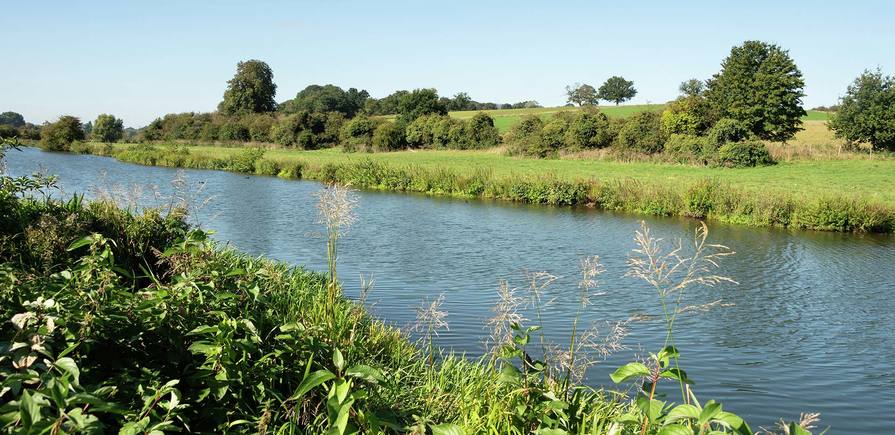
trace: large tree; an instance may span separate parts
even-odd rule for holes
[[[42,128],[40,142],[42,147],[49,150],[56,151],[62,151],[67,150],[70,144],[77,140],[84,140],[85,138],[83,127],[80,121],[77,117],[65,115],[60,117],[55,123],[47,124]]]
[[[123,121],[110,114],[100,114],[95,121],[90,135],[95,140],[108,143],[116,142],[122,138],[124,133]]]
[[[606,80],[600,88],[597,95],[599,99],[613,102],[617,105],[622,102],[629,100],[637,94],[637,90],[633,86],[633,81],[629,81],[620,76],[613,76]]]
[[[369,96],[368,91],[351,88],[346,91],[339,87],[331,84],[325,85],[311,85],[299,92],[294,99],[287,101],[280,105],[279,110],[286,113],[295,113],[299,111],[318,112],[339,112],[348,117],[352,117],[362,109]]]
[[[447,109],[444,104],[440,101],[436,90],[432,88],[426,88],[415,90],[402,96],[398,102],[397,112],[399,120],[407,123],[411,122],[421,115],[434,114],[444,115],[447,114]]]
[[[257,60],[250,60],[237,63],[237,71],[233,78],[228,81],[228,87],[218,108],[222,112],[226,114],[239,114],[269,112],[276,110],[276,103],[274,99],[276,92],[276,86],[273,82],[273,74],[271,69],[265,62]]]
[[[679,86],[679,90],[682,96],[687,97],[694,97],[701,96],[705,90],[705,83],[699,79],[693,78],[682,82]]]
[[[10,111],[0,113],[0,125],[8,125],[17,128],[25,126],[25,121],[22,115],[18,113]]]
[[[566,86],[567,102],[573,104],[577,104],[578,106],[593,105],[597,105],[599,102],[597,91],[592,85],[576,83],[574,85]]]
[[[801,73],[787,51],[776,45],[758,41],[746,41],[741,45],[732,48],[730,54],[722,63],[722,70],[707,81],[706,96],[716,119],[727,118],[735,119],[743,123],[758,137],[765,140],[782,141],[792,138],[795,133],[801,130],[801,118],[806,113],[802,107],[804,81]]]
[[[848,88],[845,96],[841,98],[837,112],[833,116],[829,123],[830,128],[834,131],[837,137],[843,138],[852,143],[859,142],[868,142],[876,149],[887,149],[895,152],[895,77],[889,76],[884,76],[880,70],[872,71],[868,70],[859,76]]]

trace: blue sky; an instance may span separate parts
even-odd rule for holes
[[[15,110],[36,124],[68,113],[88,121],[105,112],[124,118],[126,126],[140,127],[163,113],[214,110],[238,61],[257,57],[273,67],[279,101],[290,98],[308,84],[325,83],[366,89],[377,98],[396,90],[435,86],[443,96],[466,90],[477,101],[513,102],[534,99],[547,106],[564,104],[564,86],[577,81],[597,85],[613,74],[633,80],[639,92],[633,103],[663,102],[676,97],[678,84],[687,78],[710,78],[732,46],[752,38],[775,43],[789,50],[806,78],[806,107],[833,104],[862,69],[880,67],[888,74],[895,74],[895,2],[754,1],[746,2],[606,2],[452,1],[445,2],[295,1],[12,1],[0,6],[0,40],[5,41],[0,72],[0,111]]]

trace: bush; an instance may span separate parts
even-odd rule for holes
[[[276,176],[280,173],[280,168],[277,162],[264,158],[258,158],[254,163],[254,173],[260,175]]]
[[[359,116],[350,120],[343,125],[340,134],[340,142],[345,152],[364,151],[370,152],[372,143],[372,137],[380,121],[375,119],[364,116]]]
[[[261,114],[252,116],[249,125],[249,136],[252,142],[271,142],[271,130],[276,121],[274,117],[266,114]]]
[[[123,121],[112,115],[106,114],[100,114],[95,121],[91,133],[91,137],[95,140],[107,143],[118,142],[123,136]]]
[[[682,97],[668,104],[666,108],[662,113],[662,128],[665,135],[678,134],[698,135],[702,134],[709,128],[711,124],[709,107],[704,97],[697,95]]]
[[[66,151],[72,142],[85,139],[85,134],[80,120],[75,116],[61,116],[56,122],[44,126],[41,132],[41,137],[40,144],[44,149],[54,151]]]
[[[591,108],[585,108],[578,112],[570,121],[568,127],[565,140],[565,144],[572,149],[580,149],[601,148],[609,146],[615,138],[615,134],[611,127],[609,118],[598,110]]]
[[[11,138],[20,136],[18,129],[10,125],[0,124],[0,139],[5,138]]]
[[[303,163],[300,161],[285,161],[280,164],[280,170],[277,175],[282,178],[300,179],[302,176]]]
[[[535,115],[527,115],[517,124],[512,127],[508,134],[506,140],[510,154],[525,155],[529,154],[528,150],[536,148],[540,146],[541,132],[544,126],[544,121],[539,117]]]
[[[236,119],[231,119],[224,123],[220,128],[218,134],[219,140],[228,141],[236,141],[245,142],[250,139],[250,134],[249,129],[238,120]]]
[[[721,165],[729,167],[749,167],[774,164],[774,162],[765,144],[759,141],[745,141],[741,142],[732,142],[722,145],[718,151],[718,158]]]
[[[437,115],[424,115],[417,118],[407,125],[405,133],[406,143],[413,148],[420,148],[432,146],[434,142],[434,135],[435,125],[440,121],[441,117]]]
[[[631,150],[642,153],[651,154],[662,151],[665,141],[661,126],[661,114],[651,111],[646,111],[637,114],[629,118],[624,124],[620,131],[616,142],[619,147],[626,150]]]
[[[477,112],[468,122],[467,128],[468,142],[472,148],[488,148],[496,146],[500,144],[500,136],[498,131],[494,124],[493,118],[486,113],[482,112]]]
[[[263,149],[257,148],[244,148],[234,154],[227,159],[224,165],[224,169],[231,171],[245,173],[255,173],[255,163],[262,158],[265,152]]]
[[[709,130],[707,135],[712,143],[717,146],[721,146],[729,142],[739,142],[751,138],[752,134],[748,127],[743,123],[737,120],[729,118],[725,118],[720,120]]]
[[[406,146],[405,135],[404,129],[396,122],[385,122],[376,127],[372,137],[372,149],[377,152],[390,151],[400,150]]]
[[[700,163],[705,164],[714,161],[716,157],[715,147],[711,144],[709,139],[703,136],[690,135],[686,134],[671,134],[664,146],[665,153],[670,157],[680,163]]]
[[[557,114],[550,119],[543,127],[540,134],[539,140],[532,141],[526,151],[526,154],[542,158],[550,156],[555,156],[558,150],[564,147],[567,133],[570,123],[568,117]]]

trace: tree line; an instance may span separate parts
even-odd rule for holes
[[[216,112],[167,114],[138,131],[124,128],[122,120],[106,113],[86,125],[74,116],[61,116],[56,122],[35,126],[13,111],[0,114],[0,136],[38,140],[47,149],[65,150],[73,141],[92,140],[112,143],[120,140],[153,141],[258,142],[307,149],[343,145],[346,150],[382,151],[416,147],[476,149],[506,143],[511,152],[533,156],[548,157],[561,151],[611,147],[615,153],[651,154],[666,153],[680,160],[718,163],[722,148],[752,162],[765,161],[767,152],[761,141],[789,141],[801,128],[803,88],[803,76],[786,49],[759,41],[748,41],[734,47],[722,63],[720,72],[705,80],[691,79],[680,84],[680,96],[667,104],[662,112],[643,112],[624,120],[611,120],[593,107],[602,100],[619,104],[638,94],[632,82],[620,76],[609,77],[598,89],[585,83],[566,87],[568,103],[586,108],[575,114],[560,114],[546,120],[536,116],[526,118],[502,138],[496,131],[492,117],[482,113],[467,121],[447,117],[449,111],[540,107],[534,100],[512,104],[478,103],[462,92],[446,98],[430,88],[397,91],[381,99],[372,98],[367,91],[330,85],[310,85],[291,98],[278,104],[272,70],[265,62],[254,60],[239,62]],[[874,149],[895,151],[895,78],[867,70],[848,87],[828,125],[837,135],[851,143],[870,143]],[[384,115],[394,116],[394,122],[384,119]]]

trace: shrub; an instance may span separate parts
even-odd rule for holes
[[[273,116],[265,114],[251,116],[249,124],[249,136],[252,141],[257,142],[271,142],[271,132],[273,125],[277,122]]]
[[[264,156],[265,150],[258,148],[244,148],[233,154],[226,160],[224,169],[231,171],[245,173],[251,173],[255,172],[255,163]]]
[[[841,100],[837,111],[830,120],[829,126],[835,132],[837,137],[843,138],[850,143],[861,142],[868,142],[875,149],[895,151],[895,77],[889,76],[884,76],[879,69],[874,72],[866,71],[848,86],[846,94]]]
[[[372,149],[377,152],[398,150],[404,148],[406,145],[404,129],[396,122],[385,122],[376,127],[372,137]]]
[[[303,163],[300,161],[286,161],[281,163],[280,164],[280,170],[277,175],[282,178],[300,179],[302,176]]]
[[[517,124],[512,127],[507,136],[507,142],[510,153],[523,155],[528,154],[528,150],[539,146],[541,131],[544,126],[544,121],[539,117],[535,115],[528,115]]]
[[[662,127],[663,131],[666,135],[675,134],[680,134],[699,135],[705,132],[711,124],[709,107],[704,97],[697,95],[690,95],[692,96],[681,97],[667,105],[665,110],[662,113]]]
[[[437,115],[424,115],[417,118],[406,126],[405,136],[408,146],[415,148],[420,148],[432,146],[434,139],[433,133],[435,129],[435,124],[437,124],[441,117]]]
[[[219,139],[225,141],[237,141],[244,142],[250,139],[249,129],[237,119],[231,119],[224,123],[220,128],[218,134]]]
[[[548,121],[541,130],[539,140],[532,141],[526,151],[526,154],[542,158],[555,155],[558,150],[564,147],[567,133],[570,124],[568,117],[557,114]]]
[[[606,115],[594,108],[586,108],[578,112],[570,121],[566,133],[565,144],[572,149],[578,149],[601,148],[611,145],[615,135],[611,127],[609,119]]]
[[[494,124],[493,118],[486,113],[482,112],[477,112],[468,122],[467,129],[468,141],[472,148],[489,148],[499,145],[500,141],[500,136],[498,131]]]
[[[108,143],[117,142],[123,137],[123,121],[112,115],[106,114],[100,114],[95,121],[91,133],[91,137],[95,140]]]
[[[85,139],[85,134],[80,120],[76,117],[67,115],[61,117],[55,122],[44,126],[41,132],[41,137],[40,144],[45,149],[53,151],[65,151],[73,141]]]
[[[364,116],[359,116],[350,120],[343,125],[340,134],[340,141],[344,151],[348,152],[361,151],[369,151],[372,143],[372,138],[377,126],[380,121],[375,119]]]
[[[254,173],[260,175],[276,176],[280,173],[280,168],[277,162],[264,158],[258,158],[254,163]]]
[[[721,165],[729,167],[749,167],[774,164],[774,162],[765,144],[759,141],[744,141],[740,142],[732,142],[722,145],[718,151],[718,158]]]
[[[709,130],[707,135],[712,143],[718,146],[724,145],[729,142],[736,142],[743,141],[752,137],[752,133],[745,124],[737,120],[730,118],[725,118],[720,120]]]
[[[680,163],[690,162],[693,163],[709,163],[715,159],[715,148],[706,137],[684,134],[671,134],[664,146],[664,150],[667,155]]]
[[[0,139],[5,138],[11,138],[20,136],[18,129],[10,125],[4,124],[0,124]]]
[[[646,111],[637,114],[629,118],[619,132],[616,143],[620,148],[639,152],[647,154],[652,154],[662,151],[665,141],[661,126],[661,115],[653,111]]]

